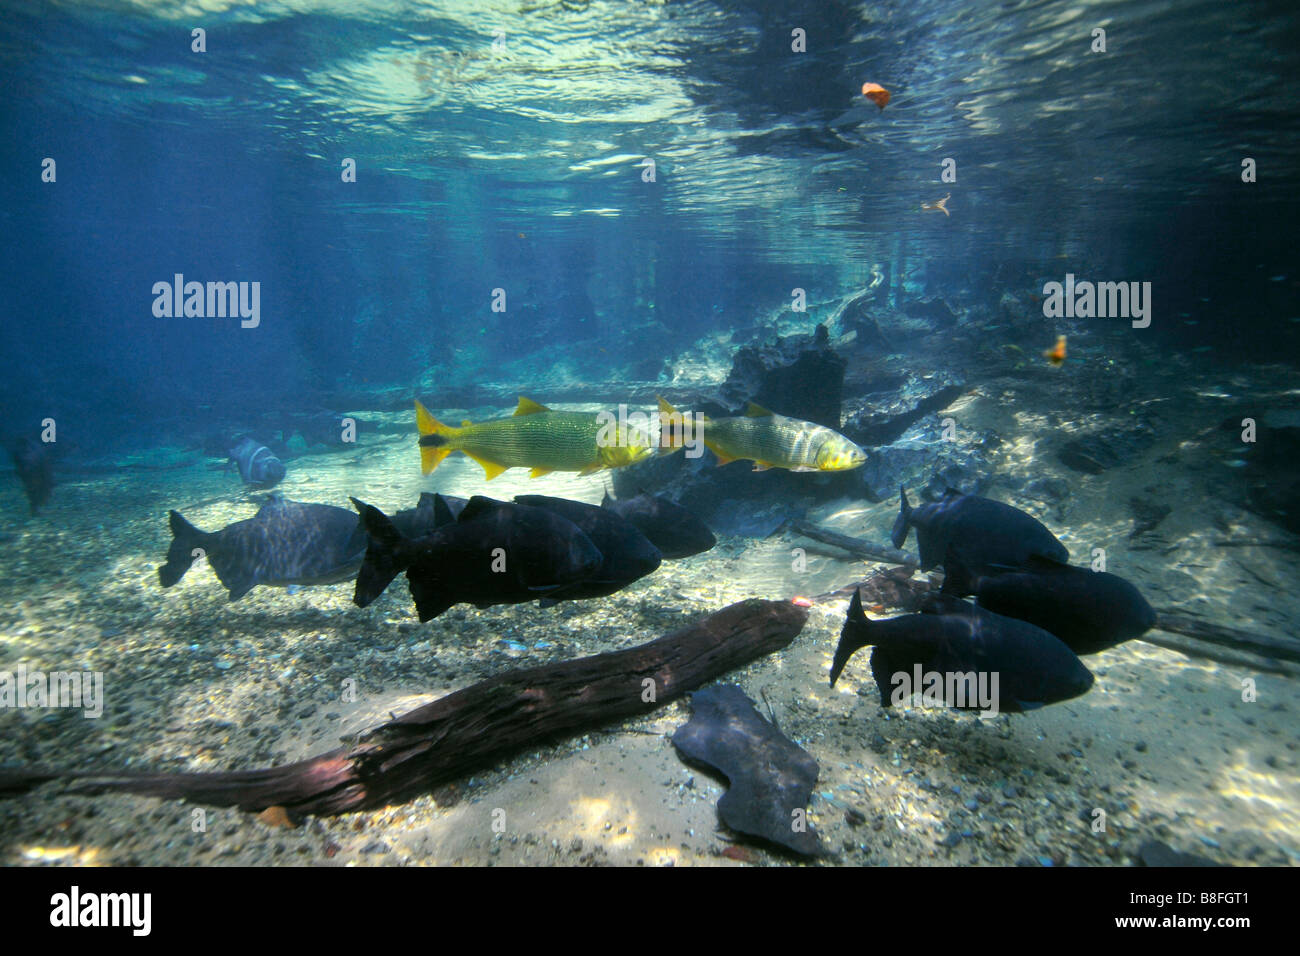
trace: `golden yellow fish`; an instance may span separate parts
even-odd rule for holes
[[[754,460],[756,472],[778,467],[798,472],[844,471],[859,467],[866,462],[866,453],[849,439],[829,428],[814,423],[780,416],[750,401],[744,416],[713,419],[701,414],[685,417],[660,396],[661,446],[674,450],[686,446],[688,433],[693,429],[700,429],[700,439],[718,458],[719,466],[740,459]]]
[[[459,428],[440,423],[419,401],[415,402],[423,474],[431,473],[448,454],[459,450],[482,466],[489,481],[513,466],[531,468],[530,477],[539,477],[553,471],[575,471],[584,476],[603,469],[626,466],[654,455],[654,444],[648,433],[619,422],[612,413],[554,411],[522,396],[513,416],[476,423],[464,421]]]

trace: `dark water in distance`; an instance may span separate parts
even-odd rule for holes
[[[947,3],[708,2],[212,3],[0,3],[0,232],[5,428],[25,431],[46,415],[75,423],[80,447],[147,445],[247,411],[315,405],[313,395],[344,386],[409,385],[436,367],[444,383],[487,378],[500,363],[533,357],[537,382],[517,382],[544,395],[549,355],[568,347],[591,380],[655,379],[676,343],[753,319],[803,287],[816,302],[864,285],[873,262],[908,263],[919,289],[973,304],[1065,277],[1153,283],[1152,335],[1174,350],[1211,346],[1225,359],[1296,360],[1300,321],[1295,255],[1300,11],[1290,2]],[[260,326],[243,330],[236,319],[155,318],[151,286],[178,273],[192,280],[260,282]],[[864,80],[884,84],[894,98],[882,112],[858,94]],[[919,213],[919,203],[949,193],[952,217]],[[1242,158],[1257,161],[1258,182],[1241,182]],[[1107,52],[1090,53],[1094,27],[1106,29]],[[206,53],[191,51],[192,28],[206,29]],[[41,182],[43,158],[56,159],[57,182]],[[509,310],[491,311],[494,288],[507,289]],[[957,182],[940,182],[942,161],[956,160]],[[807,53],[791,52],[793,29],[806,31]],[[343,159],[356,160],[356,183],[341,182]],[[643,157],[657,161],[655,183],[642,181]]]

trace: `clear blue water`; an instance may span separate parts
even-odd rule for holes
[[[863,280],[874,260],[925,262],[930,286],[991,296],[995,286],[1065,273],[1152,280],[1169,346],[1204,344],[1270,354],[1295,349],[1296,287],[1291,250],[1300,124],[1293,97],[1300,22],[1287,3],[392,3],[304,3],[6,3],[0,57],[7,97],[0,115],[3,341],[10,365],[0,391],[10,417],[74,416],[95,439],[132,444],[202,410],[311,405],[314,391],[339,384],[410,383],[437,362],[455,380],[457,349],[482,350],[467,374],[571,340],[597,344],[584,354],[593,379],[639,371],[653,345],[742,322],[801,287],[825,298]],[[151,286],[179,272],[200,281],[260,281],[262,326],[241,332],[229,322],[154,318]],[[952,218],[917,214],[918,204],[952,191]],[[883,113],[857,94],[868,79],[893,92]],[[1259,182],[1240,183],[1241,157],[1258,161]],[[1090,53],[1093,27],[1107,29],[1107,53]],[[509,312],[491,312],[492,289],[509,291]],[[190,29],[207,30],[207,53],[191,52]],[[43,158],[57,160],[57,184],[40,181]],[[790,31],[807,31],[807,53],[792,54]],[[957,183],[940,183],[941,162],[956,159]],[[344,158],[357,161],[356,183],[339,181]],[[642,158],[656,159],[656,183],[642,182]]]

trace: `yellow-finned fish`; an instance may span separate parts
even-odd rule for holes
[[[866,453],[851,440],[831,429],[814,423],[780,416],[750,401],[744,416],[713,419],[701,414],[690,415],[690,425],[699,430],[703,444],[717,455],[720,466],[739,459],[752,459],[755,463],[755,471],[779,468],[800,472],[825,472],[850,470],[865,464]],[[682,431],[674,431],[674,426],[683,422],[682,414],[660,396],[661,446],[675,450],[685,445]]]
[[[513,416],[476,423],[464,421],[459,428],[440,423],[417,399],[415,403],[423,474],[430,474],[447,455],[458,450],[482,465],[489,481],[513,466],[531,468],[530,477],[539,477],[553,471],[576,471],[583,476],[606,468],[622,467],[652,456],[655,449],[651,437],[643,431],[625,425],[621,428],[612,413],[554,411],[522,396]]]

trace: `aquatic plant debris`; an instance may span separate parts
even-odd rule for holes
[[[671,742],[686,759],[710,766],[728,778],[728,789],[718,802],[719,817],[731,830],[770,841],[802,855],[813,856],[825,853],[821,840],[807,818],[807,805],[819,774],[819,763],[759,714],[753,701],[736,685],[712,686],[690,694],[691,720],[676,731]]]

